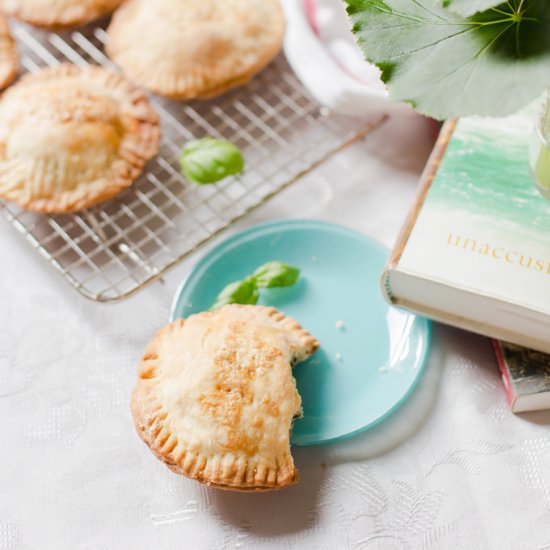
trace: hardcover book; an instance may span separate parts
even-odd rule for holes
[[[442,322],[550,354],[550,202],[539,193],[529,174],[528,149],[535,122],[535,109],[531,108],[515,115],[501,119],[472,117],[446,123],[423,176],[419,195],[382,277],[383,292],[392,303]]]
[[[513,412],[524,412],[550,408],[550,355],[510,344],[499,342],[495,340],[494,345],[502,378],[508,401]]]

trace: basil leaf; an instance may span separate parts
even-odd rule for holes
[[[366,58],[379,67],[392,99],[409,103],[418,111],[438,119],[470,115],[502,116],[516,111],[540,95],[543,89],[550,86],[550,12],[548,0],[512,0],[469,17],[463,17],[450,9],[459,4],[458,0],[450,0],[448,9],[435,0],[345,0],[358,43]],[[468,4],[467,12],[489,3],[471,0]]]
[[[282,262],[276,261],[272,261],[258,268],[252,276],[255,280],[258,287],[261,288],[286,287],[291,286],[298,280],[300,272],[298,268],[294,267]]]
[[[204,139],[195,140],[188,142],[184,147],[181,154],[180,161],[182,172],[188,181],[198,184],[209,184],[217,182],[228,176],[242,172],[244,168],[244,159],[239,149],[234,145],[228,141],[211,138],[202,138]]]
[[[218,296],[214,304],[210,309],[216,309],[225,305],[232,304],[257,304],[259,297],[259,288],[264,288],[285,287],[292,286],[298,279],[300,274],[300,270],[283,262],[277,261],[273,261],[265,264],[260,267],[250,276],[241,281],[234,282],[226,286]]]
[[[248,278],[242,281],[238,281],[231,283],[224,288],[217,298],[211,309],[216,309],[229,304],[257,304],[259,298],[259,294],[255,280],[251,278]]]

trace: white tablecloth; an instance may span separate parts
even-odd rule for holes
[[[210,490],[169,471],[153,457],[134,431],[128,404],[141,352],[156,328],[166,322],[172,295],[191,263],[169,272],[164,284],[157,283],[124,303],[104,306],[83,300],[5,223],[0,222],[0,549],[223,549],[266,548],[333,549],[362,548],[391,549],[550,549],[550,416],[540,413],[521,417],[512,415],[507,406],[488,339],[440,326],[435,327],[433,351],[426,376],[408,404],[380,427],[347,443],[294,451],[302,482],[276,494],[245,495]],[[413,117],[392,122],[249,216],[239,226],[282,217],[318,218],[347,224],[392,246],[408,208],[432,142],[425,120]]]

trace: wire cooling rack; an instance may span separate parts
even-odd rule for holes
[[[13,204],[0,202],[0,212],[66,280],[85,297],[102,302],[117,300],[129,296],[176,264],[230,224],[348,145],[364,137],[381,123],[380,119],[372,121],[343,118],[326,112],[310,98],[284,59],[281,55],[247,86],[228,93],[216,100],[184,103],[153,98],[153,105],[161,117],[163,140],[160,152],[133,186],[111,201],[77,214],[50,216],[27,212]],[[80,65],[94,63],[115,69],[104,54],[105,26],[90,26],[77,31],[57,34],[37,30],[21,24],[13,24],[13,31],[18,43],[23,70],[36,71],[44,66],[70,62]],[[190,138],[210,136],[228,139],[243,150],[247,166],[244,174],[210,186],[191,185],[180,175],[178,157],[182,147]]]

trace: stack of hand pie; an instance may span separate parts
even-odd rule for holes
[[[47,213],[75,212],[109,199],[131,185],[142,172],[147,161],[156,155],[161,141],[159,119],[142,88],[173,99],[210,98],[247,82],[271,61],[281,48],[285,22],[278,0],[0,0],[0,88],[7,87],[14,80],[18,66],[16,46],[4,14],[32,25],[55,31],[81,25],[115,12],[107,32],[107,53],[126,76],[121,76],[98,66],[79,67],[67,63],[24,76],[0,96],[0,198],[16,202],[26,209]],[[198,314],[163,327],[149,344],[139,367],[139,378],[132,399],[132,411],[138,433],[156,455],[174,471],[219,488],[247,491],[277,490],[299,480],[290,450],[290,431],[293,419],[301,414],[301,402],[292,373],[292,367],[315,352],[319,342],[295,322],[274,309],[261,306],[226,305],[220,309]]]
[[[9,85],[16,75],[18,64],[15,43],[3,14],[14,17],[34,26],[57,30],[78,26],[107,15],[116,10],[108,30],[107,53],[131,82],[100,67],[81,68],[67,64],[24,76],[0,97],[0,198],[16,202],[26,209],[49,213],[75,212],[111,198],[132,184],[142,171],[146,162],[158,153],[160,138],[159,120],[145,95],[135,85],[174,99],[210,98],[247,82],[271,61],[281,48],[284,30],[284,20],[279,0],[98,0],[0,0],[0,88]]]

